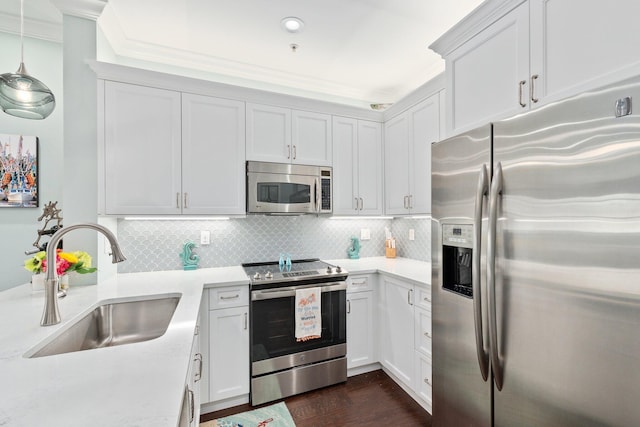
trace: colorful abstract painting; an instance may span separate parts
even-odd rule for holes
[[[38,138],[34,136],[0,134],[0,207],[38,207]]]

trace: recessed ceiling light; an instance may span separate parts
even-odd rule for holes
[[[304,22],[300,18],[294,17],[286,17],[281,20],[281,25],[284,30],[290,33],[297,33],[301,32],[304,26]]]

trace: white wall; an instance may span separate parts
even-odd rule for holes
[[[49,201],[59,201],[58,206],[63,205],[63,109],[62,44],[29,38],[25,38],[25,64],[29,73],[46,84],[53,92],[56,97],[57,106],[53,113],[45,120],[27,120],[10,116],[0,111],[0,133],[11,134],[36,135],[39,139],[39,208],[0,208],[0,284],[0,291],[30,281],[30,273],[23,268],[23,263],[26,258],[24,251],[33,248],[32,243],[37,239],[37,230],[43,225],[36,220],[42,214],[42,207]],[[20,60],[20,37],[0,31],[0,74],[17,71]]]

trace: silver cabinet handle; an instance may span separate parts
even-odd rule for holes
[[[347,314],[350,314],[351,310],[351,307],[350,300],[347,300]]]
[[[290,159],[291,157],[291,145],[287,145],[287,159]]]
[[[403,204],[405,209],[408,209],[408,196],[405,195],[404,198],[404,204]]]
[[[530,83],[530,99],[533,103],[537,103],[539,100],[535,95],[535,81],[538,79],[539,75],[535,74],[531,76]]]
[[[246,311],[244,314],[244,330],[247,330],[248,328],[248,314]]]
[[[196,325],[194,335],[195,336],[199,335],[199,325]]]
[[[413,305],[413,297],[412,299],[413,294],[413,290],[411,289],[409,290],[408,291],[408,303],[409,305]]]
[[[176,208],[180,209],[180,194],[178,191],[176,194]]]
[[[409,204],[408,202],[409,208],[409,209],[413,209],[413,195],[409,195],[408,198]]]
[[[430,338],[431,338],[431,336],[429,332],[425,332],[424,335],[425,337]]]
[[[498,197],[502,193],[503,187],[503,174],[500,161],[496,166],[495,172],[491,186],[489,200],[489,226],[487,246],[487,279],[489,327],[489,337],[492,369],[496,388],[500,391],[503,385],[503,374],[498,354],[499,350],[497,329],[496,306],[495,277],[497,211]]]
[[[194,362],[198,362],[198,370],[194,375],[194,382],[196,382],[200,381],[202,376],[203,362],[203,358],[201,353],[196,353],[194,357]]]
[[[360,286],[368,284],[366,279],[363,280],[358,282],[354,281],[351,282],[351,285],[354,286]]]
[[[364,203],[363,202],[363,198],[359,198],[360,203],[359,208],[359,210],[363,210]]]
[[[519,83],[519,104],[522,108],[526,107],[526,103],[523,102],[523,88],[525,84],[526,86],[526,80],[521,80]]]
[[[475,198],[474,221],[473,247],[477,249],[472,252],[472,284],[474,319],[477,356],[481,374],[484,381],[488,379],[489,363],[489,354],[485,349],[484,342],[482,312],[481,275],[481,255],[482,217],[484,200],[489,194],[489,181],[487,168],[486,164],[482,164],[478,179]]]
[[[429,380],[430,379],[426,378],[424,379],[424,383],[425,383],[429,385],[431,385]]]
[[[188,194],[189,193],[185,192],[183,198],[184,202],[183,206],[186,210],[188,207]]]
[[[422,299],[426,302],[431,303],[431,299],[429,297],[425,297]]]
[[[354,198],[355,202],[355,206],[354,210],[358,210],[359,208],[359,202],[357,197]]]
[[[293,145],[293,159],[295,160],[297,157],[297,146],[295,145]]]
[[[239,298],[240,295],[238,294],[231,296],[220,296],[219,299],[224,300],[230,300]]]
[[[189,398],[190,415],[190,419],[189,423],[192,423],[194,419],[195,413],[195,409],[194,394],[192,390],[188,388]]]

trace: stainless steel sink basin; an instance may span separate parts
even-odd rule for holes
[[[49,342],[40,345],[24,356],[34,358],[59,354],[134,343],[151,340],[162,336],[166,331],[180,299],[180,293],[171,295],[147,296],[143,299],[133,300],[128,299],[123,301],[112,300],[99,305],[86,315],[66,328]]]

